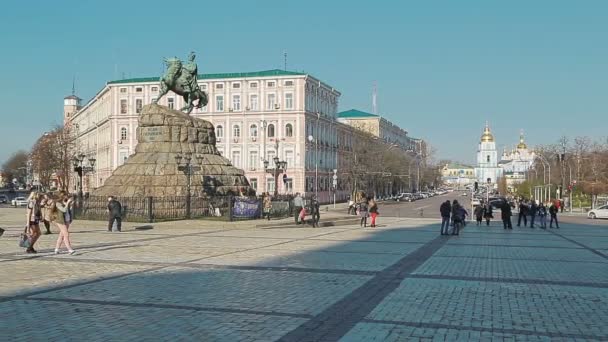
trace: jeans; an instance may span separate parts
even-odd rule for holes
[[[512,226],[511,217],[506,217],[508,218],[503,218],[503,223],[504,229],[512,229]]]
[[[121,232],[121,222],[122,220],[120,216],[113,216],[109,218],[108,231],[112,231],[114,221],[116,221],[117,225],[117,231]]]
[[[527,226],[527,216],[523,213],[519,213],[518,222],[518,226],[517,224],[518,228],[521,224],[522,219],[523,217],[524,225],[525,226]]]
[[[546,215],[540,215],[540,225],[542,228],[546,228],[546,223],[547,225],[546,219]]]
[[[534,228],[535,216],[536,215],[531,215],[530,222],[530,227],[533,228]]]
[[[557,215],[555,214],[556,215],[551,215],[550,224],[550,228],[552,228],[553,224],[554,220],[555,222],[556,228],[559,228],[558,219],[557,220]]]
[[[376,226],[376,218],[378,215],[379,214],[375,212],[371,212],[373,213],[370,213],[371,219],[371,226],[374,227]]]
[[[450,217],[448,216],[442,216],[441,233],[442,234],[448,234],[448,232],[450,224]]]

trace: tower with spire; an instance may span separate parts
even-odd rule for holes
[[[76,93],[75,86],[75,78],[73,78],[72,89],[72,93],[64,98],[64,126],[68,123],[71,116],[81,109],[81,99],[74,94]]]
[[[481,138],[477,152],[477,165],[475,169],[475,174],[477,181],[483,184],[487,183],[488,181],[493,184],[497,184],[497,180],[502,174],[502,170],[498,165],[498,153],[496,147],[496,143],[488,122],[487,121]]]

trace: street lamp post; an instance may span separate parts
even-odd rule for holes
[[[72,159],[73,165],[73,170],[77,173],[79,181],[78,187],[78,191],[79,205],[81,208],[83,199],[83,177],[85,174],[93,172],[95,167],[96,159],[94,158],[88,158],[89,166],[85,166],[84,161],[85,163],[85,154],[79,154]]]
[[[308,141],[311,143],[315,142],[315,197],[318,201],[318,139],[316,139],[311,135],[308,136]]]
[[[261,134],[263,134],[263,139],[262,154],[260,158],[262,162],[266,159],[266,141],[267,133],[266,129],[267,125],[267,121],[265,120],[260,120]],[[263,182],[263,186],[261,183],[260,186],[263,190],[267,188],[266,179],[266,177],[262,177],[264,181]]]
[[[196,172],[201,170],[201,166],[196,166],[192,164],[192,153],[187,151],[184,155],[178,154],[174,157],[177,165],[178,171],[183,171],[187,178],[186,210],[186,218],[189,219],[191,218],[191,181],[192,175]],[[196,155],[196,159],[199,165],[202,164],[203,156],[199,154],[200,155]],[[181,163],[183,159],[184,163]]]
[[[269,168],[269,162],[268,160],[264,160],[264,168],[266,173],[268,173],[272,174],[275,181],[274,197],[276,198],[278,195],[278,179],[279,175],[285,172],[287,167],[287,162],[285,161],[280,161],[279,157],[275,156],[273,159],[274,164],[274,168]]]

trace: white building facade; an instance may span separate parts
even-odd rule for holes
[[[192,111],[191,115],[211,122],[215,127],[218,150],[237,167],[243,169],[252,186],[259,193],[267,191],[273,193],[276,186],[281,194],[292,194],[296,192],[311,194],[317,192],[322,202],[328,202],[334,197],[331,191],[333,170],[337,168],[339,150],[348,150],[352,145],[351,138],[338,139],[337,128],[337,111],[340,92],[308,74],[279,70],[270,70],[257,72],[198,75],[199,87],[208,94],[209,102],[207,106]],[[77,151],[97,160],[95,172],[85,176],[83,183],[85,192],[99,186],[135,151],[138,117],[143,107],[155,100],[159,92],[159,78],[135,78],[108,82],[90,101],[73,113],[66,110],[65,122],[74,128]],[[287,162],[286,182],[281,174],[277,185],[271,174],[264,172],[264,160],[272,161],[275,156]],[[159,104],[178,110],[186,104],[181,97],[171,92],[160,99]],[[344,199],[349,191],[338,189],[336,193],[338,200]],[[308,136],[315,138],[310,143]]]

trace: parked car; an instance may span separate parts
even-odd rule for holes
[[[608,218],[608,205],[605,205],[598,208],[590,210],[588,213],[588,218],[592,219],[601,218]]]
[[[12,206],[16,207],[19,206],[27,206],[27,200],[24,198],[26,197],[17,197],[11,201]]]
[[[414,201],[414,199],[411,193],[401,193],[400,196],[399,194],[395,200],[398,202],[404,201],[405,202],[410,202]]]
[[[5,204],[9,203],[8,202],[8,197],[5,195],[0,195],[0,203]]]

